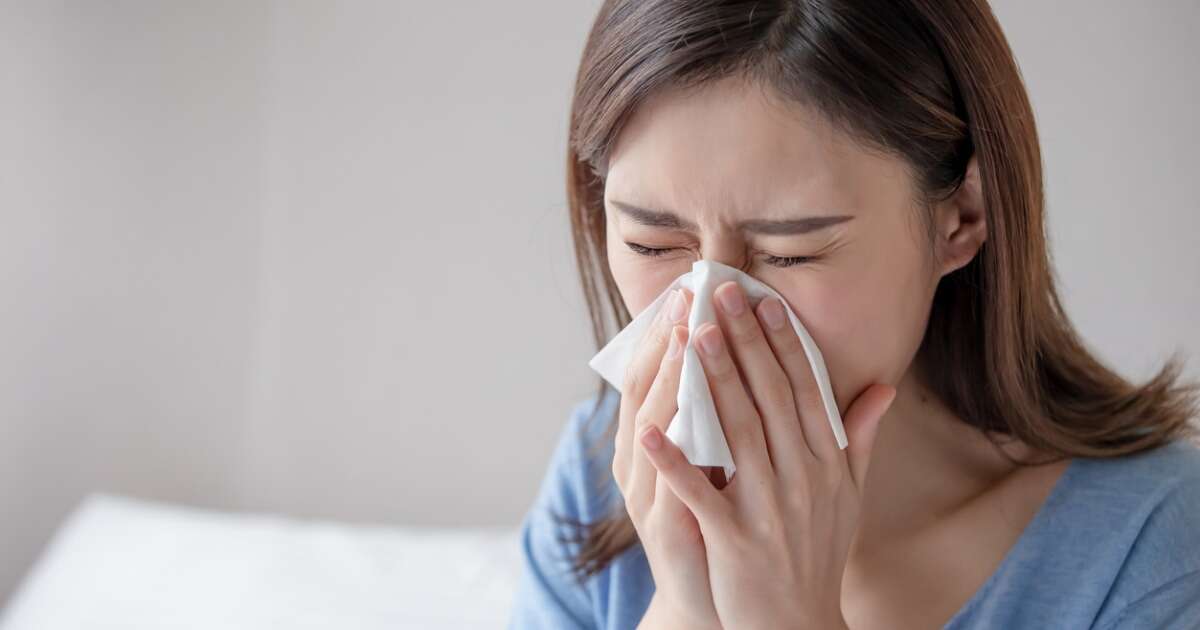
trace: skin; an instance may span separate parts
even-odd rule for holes
[[[971,159],[966,181],[954,196],[934,206],[932,249],[921,223],[912,174],[903,160],[864,149],[798,104],[784,103],[732,77],[689,93],[661,92],[641,104],[617,138],[608,165],[605,194],[609,265],[629,312],[638,314],[700,257],[737,267],[776,289],[796,312],[823,353],[851,446],[838,451],[822,411],[812,403],[811,375],[786,338],[762,325],[766,301],[739,318],[719,308],[719,325],[692,331],[665,316],[639,347],[622,401],[613,471],[649,560],[657,590],[641,626],[748,627],[803,616],[815,627],[936,627],[948,620],[990,576],[1042,503],[1068,462],[1017,469],[981,434],[956,416],[922,384],[913,364],[939,278],[971,261],[988,236],[976,161]],[[668,442],[656,452],[636,441],[650,424],[664,431],[673,413],[679,361],[667,352],[672,333],[681,345],[689,334],[722,338],[736,388],[712,388],[727,437],[736,425],[746,447],[732,446],[738,471],[727,487],[709,480]],[[818,216],[851,217],[805,234],[760,234],[738,228],[745,221],[795,219]],[[790,572],[807,575],[773,597],[753,578]],[[743,524],[776,515],[783,525],[773,538]],[[648,224],[638,208],[673,214],[679,225]],[[736,283],[717,287],[717,299],[741,295]],[[1015,458],[1034,454],[1016,441],[1004,449]],[[710,383],[722,360],[704,360]],[[654,256],[627,243],[663,250]],[[788,257],[813,257],[786,267]]]

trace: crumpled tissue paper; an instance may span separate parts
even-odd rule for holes
[[[847,440],[821,352],[791,307],[774,289],[740,270],[715,261],[699,260],[693,264],[691,271],[680,276],[587,363],[620,393],[625,371],[646,331],[672,291],[682,287],[690,290],[694,297],[687,321],[688,331],[695,331],[705,322],[717,322],[712,293],[722,283],[733,280],[743,287],[752,310],[763,299],[769,296],[781,300],[789,319],[801,341],[816,381],[830,426],[840,448],[846,448]],[[731,479],[736,468],[721,426],[693,336],[689,334],[685,350],[677,401],[677,410],[665,433],[693,465],[724,468],[726,480]]]

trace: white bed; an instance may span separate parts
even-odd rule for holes
[[[287,519],[275,516],[219,512],[108,495],[92,495],[65,521],[0,618],[0,630],[163,629],[497,628],[505,625],[519,566],[517,529],[430,529],[355,525]]]

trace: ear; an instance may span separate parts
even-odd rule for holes
[[[952,196],[939,204],[935,212],[935,249],[938,255],[940,277],[966,265],[978,252],[987,238],[987,223],[977,158],[973,155],[969,161],[963,181]]]

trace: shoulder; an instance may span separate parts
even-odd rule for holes
[[[1123,616],[1138,602],[1176,592],[1181,588],[1197,589],[1200,573],[1200,448],[1187,441],[1177,440],[1153,449],[1116,458],[1076,460],[1074,483],[1081,500],[1079,506],[1089,522],[1086,527],[1096,529],[1106,545],[1095,552],[1099,556],[1111,555],[1112,584],[1100,618]]]
[[[1129,455],[1111,458],[1080,458],[1072,465],[1073,489],[1079,496],[1077,507],[1103,518],[1100,522],[1113,532],[1122,532],[1127,537],[1132,560],[1147,554],[1162,558],[1155,566],[1165,571],[1174,567],[1178,574],[1200,569],[1200,542],[1195,524],[1200,521],[1200,448],[1188,441],[1176,440],[1155,448]]]
[[[1200,517],[1200,447],[1187,441],[1176,440],[1155,448],[1129,455],[1111,458],[1081,458],[1075,462],[1075,485],[1090,498],[1092,506],[1107,498],[1109,516],[1115,525],[1121,524],[1131,527],[1137,536],[1133,542],[1155,543],[1149,535],[1170,537],[1183,534],[1194,545],[1193,525]],[[1200,556],[1189,558],[1197,564],[1189,569],[1200,569]]]
[[[546,471],[546,477],[543,483],[543,494],[557,497],[557,507],[582,520],[593,520],[603,515],[611,499],[612,485],[611,463],[614,446],[610,432],[619,408],[619,393],[606,387],[604,393],[591,395],[573,405],[561,429]]]
[[[606,599],[597,595],[595,585],[588,587],[577,581],[574,566],[582,541],[578,525],[593,522],[605,516],[612,499],[605,480],[611,480],[611,455],[606,446],[606,428],[618,405],[607,389],[603,398],[594,395],[573,405],[562,427],[537,494],[520,527],[520,543],[522,568],[509,621],[509,628],[579,628],[596,627]]]
[[[575,403],[572,407],[567,421],[566,428],[569,434],[562,437],[581,443],[593,443],[602,440],[611,422],[616,422],[616,414],[619,408],[620,394],[610,387],[606,387],[602,394],[593,394]]]
[[[624,500],[612,474],[616,427],[620,405],[620,393],[606,386],[602,396],[590,396],[574,406],[561,439],[562,455],[558,462],[565,484],[572,487],[572,500],[580,521],[591,523],[625,515]],[[644,615],[654,592],[654,584],[648,561],[635,535],[631,546],[615,553],[601,570],[586,581],[598,627],[609,628],[633,628]],[[571,556],[579,556],[581,539],[573,536],[580,531],[568,525],[556,534]],[[608,537],[605,546],[611,549],[613,542],[620,538]]]
[[[620,403],[620,394],[614,390],[606,387],[603,394],[593,394],[573,405],[560,435],[555,456],[577,464],[590,460],[610,459],[614,446],[612,439]]]
[[[1105,467],[1117,472],[1128,481],[1136,484],[1148,482],[1155,486],[1161,486],[1163,482],[1173,485],[1179,481],[1200,479],[1200,446],[1187,440],[1177,439],[1154,448],[1127,455],[1108,458],[1079,458],[1088,467]]]

